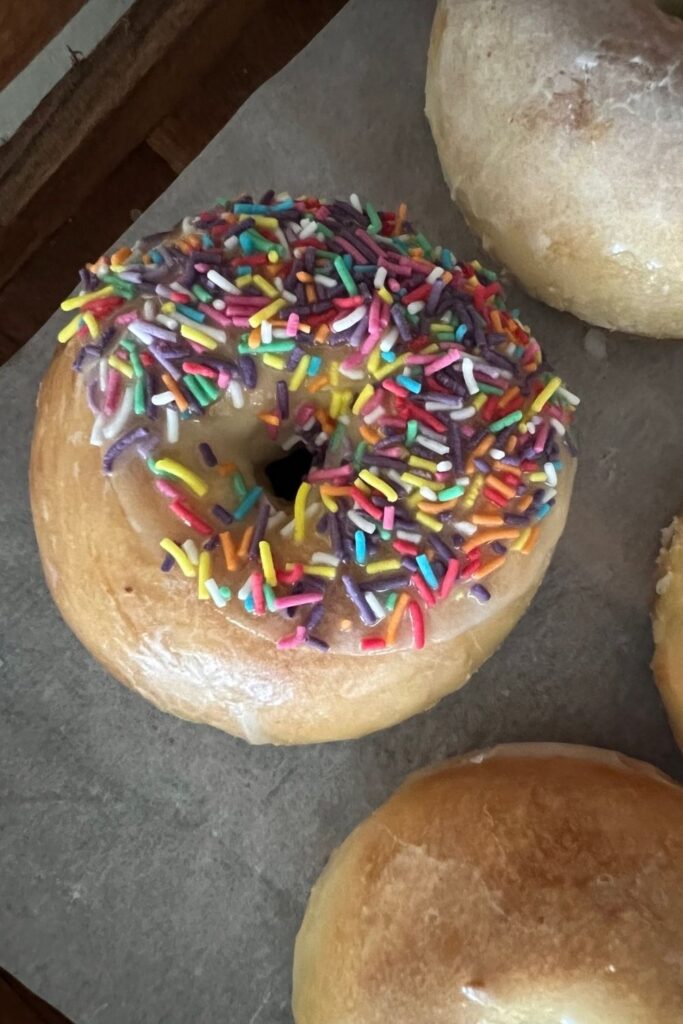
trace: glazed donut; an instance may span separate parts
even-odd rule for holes
[[[648,765],[601,749],[558,744],[521,744],[500,747],[454,760],[411,777],[387,803],[354,830],[333,856],[313,890],[294,951],[293,1000],[295,1024],[526,1024],[677,1024],[683,1019],[683,789]]]
[[[672,731],[679,745],[683,750],[683,519],[675,517],[670,527],[662,532],[662,542],[657,565],[656,595],[652,617],[655,648],[652,664],[655,679],[668,715]]]
[[[406,211],[380,213],[370,204],[269,194],[257,202],[246,196],[185,219],[178,229],[116,252],[85,268],[81,292],[62,303],[70,318],[60,330],[58,352],[40,393],[31,469],[32,506],[46,578],[64,617],[84,643],[116,676],[164,709],[259,742],[296,743],[348,738],[391,724],[430,706],[463,683],[510,631],[538,587],[565,520],[574,471],[570,425],[577,400],[543,362],[540,347],[516,315],[506,310],[495,274],[433,246],[406,221]]]
[[[654,0],[514,0],[440,0],[432,30],[426,85],[426,108],[447,183],[471,227],[481,236],[485,248],[503,262],[535,297],[601,326],[656,337],[683,337],[683,200],[680,169],[683,164],[683,21],[659,7],[683,14],[683,0],[658,5]]]

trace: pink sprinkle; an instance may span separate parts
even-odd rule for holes
[[[328,480],[342,480],[356,473],[352,464],[347,464],[337,468],[330,468],[310,471],[307,478],[309,482],[314,482]]]
[[[299,582],[303,575],[303,565],[300,563],[295,563],[291,570],[276,570],[277,582],[289,585]]]
[[[408,356],[406,363],[410,365],[425,365],[431,363],[434,359],[434,355],[426,355],[415,354]]]
[[[199,303],[199,309],[206,314],[206,316],[222,327],[226,327],[230,326],[230,319],[225,315],[213,306],[205,303]]]
[[[208,265],[204,263],[195,263],[194,265],[196,270],[200,273],[206,273],[208,269],[210,269]]]
[[[185,496],[182,491],[181,491],[166,480],[162,478],[156,478],[154,482],[157,489],[165,496],[175,500],[182,500]]]
[[[255,572],[251,574],[250,580],[252,588],[252,595],[254,603],[254,613],[258,616],[265,614],[265,600],[263,588],[264,577],[262,573]]]
[[[439,595],[440,599],[446,598],[451,591],[458,577],[460,569],[460,562],[456,559],[450,559],[441,584]]]
[[[431,362],[425,371],[425,375],[432,375],[461,359],[461,354],[460,349],[452,349],[441,357]]]
[[[359,367],[363,360],[363,354],[360,352],[355,352],[340,363],[340,368],[342,371],[355,369]]]
[[[303,644],[306,638],[306,629],[302,626],[298,626],[293,634],[290,634],[277,641],[277,649],[282,650],[293,649]]]
[[[119,405],[122,387],[122,376],[115,370],[111,367],[108,371],[103,409],[105,415],[112,415]]]
[[[382,525],[384,530],[390,531],[393,529],[395,520],[395,505],[388,505],[384,507]]]
[[[250,328],[249,318],[244,316],[234,315],[230,318],[232,326],[246,328]]]
[[[193,351],[197,354],[201,355],[205,353],[206,349],[202,346],[192,341],[187,341]]]
[[[408,393],[407,389],[403,388],[394,381],[389,379],[383,381],[382,385],[383,389],[399,397],[406,397]]]
[[[115,324],[120,326],[121,325],[126,325],[130,323],[138,318],[138,314],[134,311],[130,311],[125,313],[119,314],[115,319]]]
[[[534,452],[542,452],[546,443],[549,431],[549,424],[544,421],[537,429],[537,431],[534,443]]]
[[[226,370],[220,370],[217,383],[220,389],[225,390],[231,382],[231,374]]]
[[[292,312],[289,316],[287,321],[286,332],[289,337],[296,337],[298,330],[300,321],[300,317],[296,312]]]
[[[279,610],[305,605],[320,603],[323,599],[323,593],[316,591],[314,592],[306,592],[299,594],[275,598],[274,603],[274,609]]]
[[[309,403],[305,403],[300,406],[295,416],[295,421],[297,425],[301,426],[306,423],[309,418],[315,413],[315,406]]]
[[[360,349],[360,353],[364,356],[368,355],[376,346],[380,339],[381,334],[381,330],[378,326],[374,332],[371,332],[363,343]]]
[[[357,264],[365,264],[365,258],[356,247],[349,243],[347,239],[337,236],[335,240],[343,249],[351,255]]]
[[[244,311],[249,308],[262,308],[269,304],[272,300],[264,296],[256,296],[238,295],[230,293],[227,302],[227,309],[235,311]]]
[[[380,302],[379,296],[375,293],[370,306],[368,328],[370,334],[374,334],[378,332],[379,326]]]
[[[397,279],[395,277],[391,277],[388,281],[389,289],[393,294],[399,291],[401,286]]]
[[[411,582],[415,587],[424,601],[429,606],[434,606],[436,602],[435,596],[419,573],[414,573],[411,577]]]

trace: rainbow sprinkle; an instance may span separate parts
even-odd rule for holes
[[[482,583],[510,558],[529,553],[555,500],[562,449],[576,454],[569,430],[578,400],[547,367],[538,344],[516,314],[506,310],[498,277],[477,262],[459,263],[449,249],[433,246],[407,222],[403,203],[398,216],[358,201],[325,201],[270,192],[256,202],[248,195],[185,219],[179,229],[120,250],[81,270],[81,291],[61,305],[73,315],[57,339],[75,350],[74,369],[86,373],[87,398],[94,415],[91,442],[103,448],[103,471],[109,475],[131,458],[143,458],[150,475],[150,500],[166,503],[169,535],[159,538],[163,572],[180,572],[209,609],[237,600],[249,616],[281,616],[284,626],[277,648],[327,650],[355,620],[362,625],[359,649],[367,653],[425,644],[431,607],[453,596],[488,602],[492,595]],[[260,424],[274,452],[268,467],[253,467],[240,451],[221,450],[215,435],[199,444],[193,457],[177,452],[185,420],[201,420],[217,403]]]

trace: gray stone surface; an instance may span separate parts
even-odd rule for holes
[[[516,295],[562,375],[583,398],[579,425],[583,452],[569,524],[545,583],[526,618],[467,687],[422,717],[358,742],[299,749],[251,748],[220,733],[167,717],[121,687],[98,667],[63,624],[44,587],[32,532],[26,481],[35,392],[52,350],[55,318],[2,370],[0,416],[0,594],[2,613],[0,756],[0,962],[82,1024],[283,1024],[288,1021],[291,948],[309,888],[333,847],[413,769],[450,754],[506,740],[561,740],[598,744],[650,760],[681,778],[683,773],[648,667],[651,650],[648,608],[659,531],[683,505],[683,420],[678,386],[683,377],[683,346],[613,337],[603,346],[584,346],[585,325]],[[175,223],[179,213],[244,189],[287,188],[342,195],[353,189],[385,205],[405,198],[426,233],[470,256],[478,249],[448,197],[422,110],[424,66],[432,3],[419,0],[356,0],[284,71],[262,88],[130,232],[131,237]]]

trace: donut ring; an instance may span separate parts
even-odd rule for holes
[[[205,211],[173,231],[101,259],[84,271],[82,291],[62,304],[72,317],[60,332],[60,348],[40,394],[31,472],[34,519],[48,583],[68,623],[114,674],[165,709],[257,741],[303,742],[354,736],[403,719],[461,685],[507,634],[538,586],[564,522],[574,470],[569,429],[577,400],[543,364],[540,348],[519,319],[505,309],[497,277],[476,263],[458,263],[448,249],[434,248],[398,214],[350,203],[269,195],[257,204],[248,197]]]
[[[519,744],[471,754],[413,776],[379,809],[359,826],[335,852],[312,892],[294,952],[293,1007],[296,1024],[485,1024],[506,1024],[511,1021],[601,1024],[677,1024],[683,1017],[683,789],[652,767],[608,751],[557,744]]]

